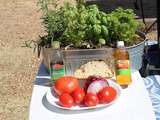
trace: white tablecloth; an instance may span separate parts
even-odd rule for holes
[[[49,87],[45,85],[47,84],[49,79],[48,75],[45,70],[43,65],[41,65],[40,68],[39,72],[36,78],[35,83],[33,90],[30,106],[29,120],[156,120],[155,116],[149,96],[144,84],[143,80],[140,75],[138,71],[132,73],[132,77],[133,83],[126,89],[122,90],[122,93],[120,97],[116,102],[116,103],[108,107],[101,109],[92,110],[78,111],[68,111],[60,109],[57,108],[48,103],[48,102],[45,95]]]

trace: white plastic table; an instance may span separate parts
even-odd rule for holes
[[[69,111],[60,109],[55,107],[49,103],[48,103],[45,95],[48,89],[50,89],[46,84],[48,83],[49,77],[44,68],[43,64],[41,64],[38,74],[36,77],[35,84],[33,90],[30,106],[29,116],[29,120],[156,120],[155,116],[149,96],[144,84],[143,80],[138,71],[132,73],[132,78],[133,82],[127,89],[123,89],[120,97],[115,103],[108,107],[99,109],[92,110],[78,111]]]

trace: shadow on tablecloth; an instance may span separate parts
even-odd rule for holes
[[[48,72],[47,72],[43,63],[41,63],[39,70],[37,74],[36,79],[34,84],[37,85],[46,86],[50,86],[51,84],[50,80],[50,76]]]

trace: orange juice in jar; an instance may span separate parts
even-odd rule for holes
[[[122,86],[122,88],[125,88],[129,86],[127,85],[130,85],[132,81],[131,78],[131,71],[130,67],[129,54],[127,50],[125,49],[124,42],[122,41],[118,41],[117,43],[117,47],[114,52],[115,63],[116,67],[116,80],[118,84]]]

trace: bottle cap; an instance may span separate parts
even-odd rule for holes
[[[117,47],[124,47],[124,41],[117,41]]]

